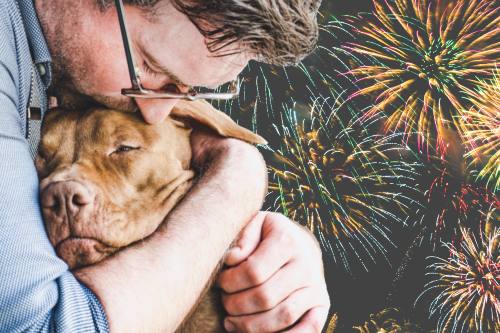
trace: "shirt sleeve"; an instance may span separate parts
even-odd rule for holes
[[[23,134],[18,102],[20,81],[16,55],[16,45],[13,28],[8,15],[0,2],[0,332],[108,332],[108,326],[104,311],[96,296],[87,288],[78,282],[68,270],[67,265],[57,257],[47,237],[40,212],[38,180],[34,164],[30,156],[28,144]]]

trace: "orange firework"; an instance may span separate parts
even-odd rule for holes
[[[394,130],[401,129],[408,135],[417,131],[419,145],[435,143],[438,151],[442,151],[446,145],[444,133],[447,129],[460,130],[463,122],[462,111],[468,108],[467,90],[473,91],[478,78],[489,78],[500,53],[500,18],[498,6],[492,0],[460,0],[452,1],[430,0],[390,0],[384,1],[374,0],[375,10],[369,21],[356,21],[360,41],[345,46],[352,53],[369,57],[369,64],[356,67],[350,72],[360,78],[359,82],[368,84],[352,96],[366,95],[374,97],[373,107],[368,110],[365,117],[369,118],[382,112],[387,114],[385,125],[386,130]]]
[[[472,164],[482,166],[477,175],[480,179],[485,179],[487,186],[491,188],[494,193],[500,191],[500,70],[497,69],[493,79],[489,81],[478,82],[479,89],[470,92],[471,99],[473,106],[465,114],[464,132],[468,144],[471,149],[466,155],[472,158]]]

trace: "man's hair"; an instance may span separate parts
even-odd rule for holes
[[[279,65],[287,65],[296,64],[313,51],[318,39],[318,32],[317,15],[321,0],[168,0],[191,20],[206,39],[209,50],[217,56],[222,56],[242,52],[247,52],[257,56],[259,60],[267,63]],[[125,0],[124,3],[146,8],[153,7],[163,0]],[[113,0],[97,0],[102,9],[113,4]]]

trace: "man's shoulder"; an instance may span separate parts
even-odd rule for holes
[[[31,86],[32,68],[31,54],[26,31],[22,16],[17,1],[11,0],[0,0],[0,94],[8,97],[13,103],[14,108],[6,109],[5,105],[0,105],[0,113],[5,124],[5,117],[14,118],[19,125],[21,132],[26,132],[26,110]],[[29,0],[20,0],[23,1],[31,1]]]
[[[19,16],[19,22],[16,22],[16,12],[15,3],[9,0],[0,0],[0,62],[3,68],[11,71],[17,66],[16,37],[16,32],[19,28],[20,20]]]

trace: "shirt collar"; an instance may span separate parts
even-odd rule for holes
[[[42,31],[34,6],[33,0],[17,0],[19,7],[22,16],[29,45],[33,60],[39,71],[43,82],[47,89],[50,84],[52,74],[51,71],[51,64],[52,60],[50,54],[49,49]]]

